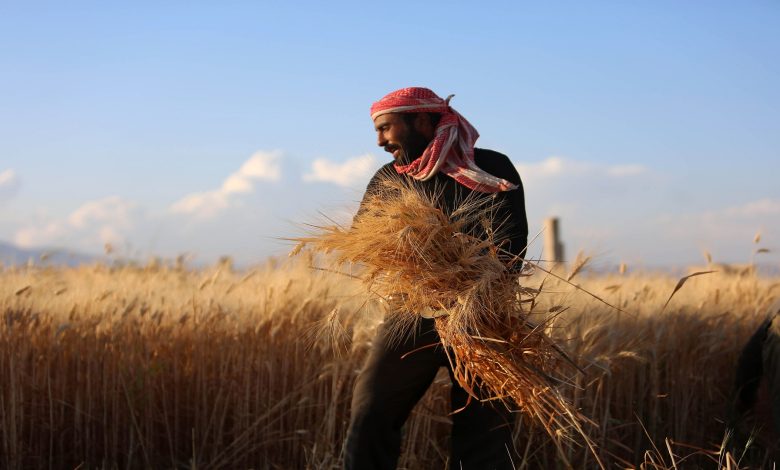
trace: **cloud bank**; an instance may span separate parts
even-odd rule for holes
[[[630,265],[659,266],[678,266],[701,262],[701,251],[706,250],[721,262],[748,262],[754,249],[753,238],[756,232],[763,232],[762,244],[772,250],[769,254],[762,254],[762,260],[776,259],[776,244],[780,244],[780,200],[773,198],[739,201],[739,195],[734,195],[734,204],[712,205],[706,210],[692,209],[692,203],[685,198],[689,181],[685,175],[659,172],[644,166],[631,163],[612,165],[580,161],[563,157],[551,157],[537,162],[523,162],[516,165],[524,184],[531,237],[540,232],[542,219],[553,216],[560,218],[562,238],[569,258],[581,249],[595,255],[597,260],[607,265],[625,261]],[[537,240],[529,249],[532,256],[539,256],[542,241]]]
[[[269,227],[277,227],[281,224],[268,216],[275,210],[290,211],[288,206],[297,202],[285,200],[288,189],[280,185],[263,187],[263,197],[259,196],[260,184],[276,182],[282,180],[281,151],[258,151],[250,156],[236,171],[227,175],[217,189],[186,194],[171,204],[145,208],[135,202],[116,195],[87,201],[64,215],[51,215],[44,209],[13,228],[10,237],[15,244],[23,248],[58,247],[94,253],[102,251],[107,243],[127,256],[165,255],[169,256],[186,252],[204,253],[210,256],[232,253],[239,245],[247,253],[261,252],[260,246],[274,244],[268,240],[275,232],[269,233]],[[3,172],[5,185],[16,178],[13,173]],[[246,201],[253,201],[252,205],[246,206]]]
[[[343,187],[353,187],[362,183],[366,183],[377,166],[377,159],[374,155],[368,154],[349,159],[341,163],[334,162],[327,159],[321,158],[314,160],[311,166],[311,171],[303,175],[303,180],[307,182],[320,182],[331,183]]]
[[[296,223],[313,220],[313,212],[320,210],[331,216],[343,214],[348,221],[354,206],[345,211],[346,194],[333,188],[357,188],[365,184],[380,161],[369,153],[339,162],[322,158],[312,161],[296,176],[309,184],[290,185],[272,184],[282,180],[281,152],[258,151],[220,181],[215,189],[187,194],[162,207],[145,207],[117,195],[84,202],[68,213],[55,216],[40,216],[29,223],[20,221],[9,225],[8,235],[18,245],[26,248],[52,246],[99,253],[107,242],[132,256],[157,255],[172,256],[186,251],[208,260],[224,254],[255,260],[290,249],[278,239],[296,233]],[[752,239],[758,230],[762,233],[761,245],[772,252],[759,255],[761,262],[776,259],[780,248],[780,200],[775,196],[740,199],[737,193],[732,201],[695,206],[686,199],[687,176],[661,172],[632,162],[610,165],[561,157],[552,157],[533,162],[519,162],[516,166],[524,183],[531,241],[541,229],[543,219],[552,215],[561,218],[561,235],[569,258],[582,249],[596,256],[596,262],[609,266],[625,260],[630,266],[683,265],[700,261],[702,249],[710,252],[717,261],[745,262],[757,248]],[[0,172],[0,189],[11,195],[19,186],[18,176],[11,169]],[[529,257],[541,256],[541,238],[531,242]]]
[[[253,193],[257,182],[275,182],[280,180],[282,175],[280,163],[282,151],[257,151],[237,171],[226,178],[219,189],[193,193],[184,196],[169,207],[172,213],[187,214],[202,218],[211,218],[234,204],[236,200],[235,195]]]
[[[139,217],[136,204],[116,196],[111,196],[105,198],[86,202],[72,212],[64,219],[57,219],[36,225],[30,225],[17,231],[13,241],[19,246],[25,248],[44,246],[76,246],[80,249],[91,248],[93,252],[107,244],[119,244],[128,240],[128,232],[136,227]]]
[[[648,172],[647,168],[639,164],[610,165],[591,163],[558,156],[552,156],[538,162],[516,164],[517,169],[526,184],[535,184],[540,180],[567,178],[616,178],[640,176]]]

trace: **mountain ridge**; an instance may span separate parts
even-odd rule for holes
[[[73,266],[95,262],[101,258],[99,256],[91,255],[66,249],[48,247],[27,249],[19,247],[8,242],[0,241],[0,263],[7,265],[18,265],[25,264],[31,261],[36,264],[43,264]]]

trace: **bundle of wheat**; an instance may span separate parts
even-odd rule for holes
[[[388,302],[401,321],[395,323],[406,326],[418,319],[421,313],[437,312],[435,325],[449,356],[456,380],[476,399],[498,399],[517,409],[546,430],[563,452],[564,446],[580,438],[593,450],[591,442],[582,426],[586,419],[564,399],[558,388],[568,380],[558,378],[564,374],[563,365],[575,365],[544,331],[549,312],[537,313],[533,307],[538,290],[523,287],[518,279],[528,274],[515,273],[524,260],[510,257],[501,249],[503,236],[489,217],[496,211],[491,198],[465,200],[448,216],[436,204],[437,194],[429,194],[407,183],[393,179],[382,182],[381,189],[367,196],[351,227],[335,225],[315,226],[311,236],[299,238],[293,254],[307,246],[317,252],[332,253],[330,260],[340,266],[346,263],[363,265],[364,269],[359,276],[373,295]]]

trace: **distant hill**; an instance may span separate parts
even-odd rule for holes
[[[17,247],[12,244],[0,241],[0,263],[7,265],[14,265],[25,264],[31,260],[36,264],[58,265],[75,266],[94,262],[100,260],[101,257],[71,251],[62,249],[52,248],[25,249]]]

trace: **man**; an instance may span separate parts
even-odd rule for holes
[[[780,300],[770,307],[768,315],[744,346],[738,359],[731,399],[727,411],[727,427],[734,437],[727,444],[734,455],[743,452],[751,441],[755,441],[750,450],[759,455],[766,450],[774,461],[780,458]]]
[[[393,155],[394,161],[381,168],[369,183],[366,194],[375,192],[383,177],[408,178],[421,189],[436,195],[439,207],[449,215],[466,198],[490,197],[498,203],[492,228],[508,235],[506,261],[524,254],[528,232],[521,180],[510,160],[504,155],[493,151],[473,148],[479,133],[466,120],[449,106],[450,95],[445,101],[428,89],[415,87],[394,91],[372,105],[371,113],[380,146]],[[395,469],[399,457],[402,427],[412,409],[432,382],[440,367],[450,367],[431,319],[422,319],[414,329],[399,340],[390,340],[388,320],[380,327],[365,366],[356,380],[352,403],[352,412],[345,448],[345,465],[347,469]],[[453,380],[451,398],[453,413],[450,465],[451,469],[512,469],[513,446],[511,440],[513,415],[504,405],[470,400],[466,391]]]

